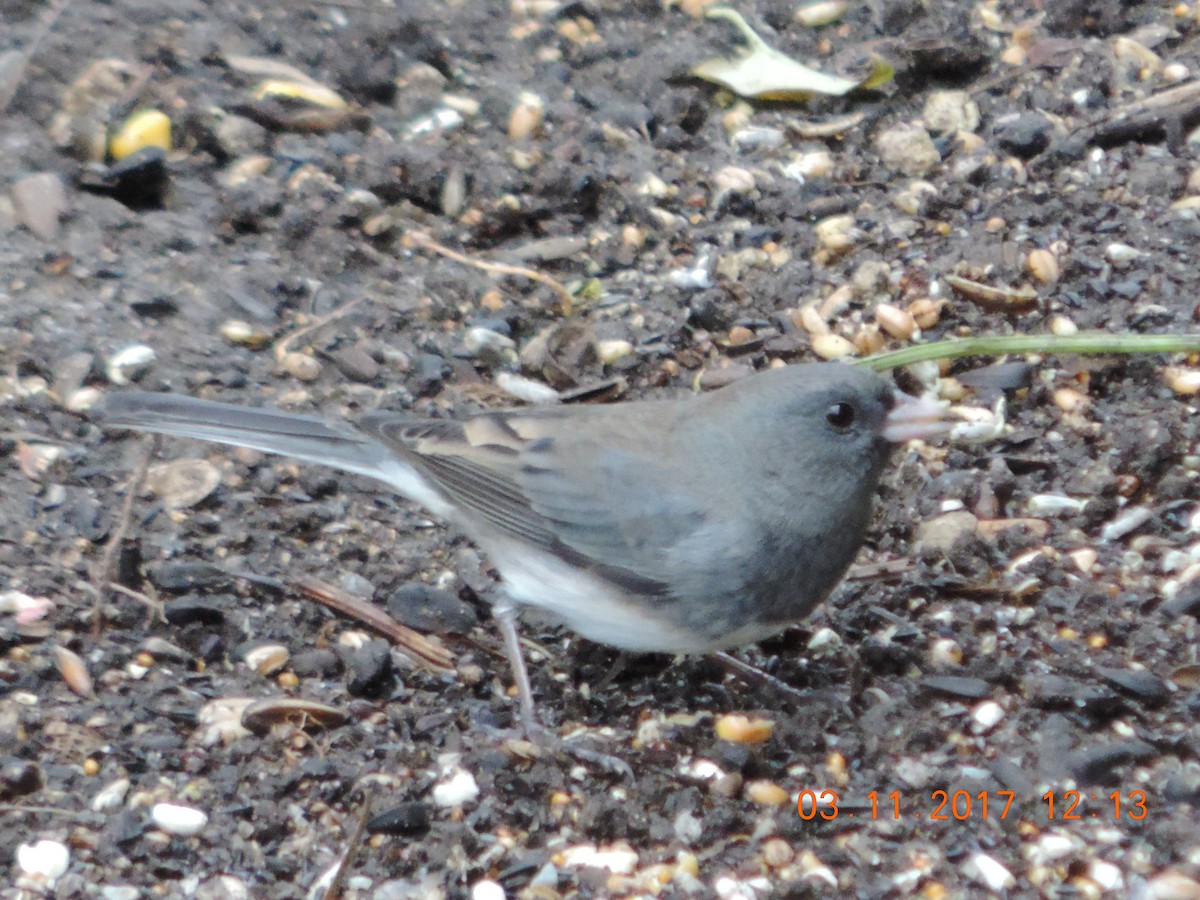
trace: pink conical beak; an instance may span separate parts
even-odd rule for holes
[[[890,442],[900,443],[915,439],[926,440],[946,434],[953,423],[947,418],[946,408],[942,403],[897,392],[895,405],[887,415],[882,432],[883,437]]]

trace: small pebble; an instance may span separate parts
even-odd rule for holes
[[[1139,528],[1153,517],[1154,513],[1152,509],[1142,506],[1131,506],[1124,510],[1101,530],[1100,540],[1106,543],[1119,540]]]
[[[70,861],[70,854],[67,845],[54,840],[40,840],[34,843],[18,845],[16,855],[17,867],[23,875],[49,888],[67,871]]]
[[[1055,405],[1062,411],[1069,414],[1083,412],[1090,404],[1090,399],[1084,394],[1072,388],[1058,388],[1053,393],[1052,398]]]
[[[848,6],[847,0],[811,0],[798,6],[794,15],[797,22],[804,27],[819,27],[832,24],[840,20],[846,13]]]
[[[287,648],[278,644],[265,644],[247,651],[244,656],[244,661],[248,667],[264,676],[270,676],[283,669],[289,659],[289,652]]]
[[[1106,259],[1116,268],[1123,268],[1128,266],[1142,255],[1141,251],[1129,245],[1118,242],[1112,242],[1106,248],[1104,254]]]
[[[951,134],[961,131],[972,132],[980,125],[980,109],[966,90],[942,90],[929,92],[925,100],[922,117],[927,128],[934,133]]]
[[[110,382],[115,385],[126,386],[144,376],[156,360],[156,353],[151,347],[144,345],[131,345],[120,350],[108,359],[105,371]]]
[[[1180,63],[1169,63],[1163,67],[1161,74],[1164,83],[1169,84],[1176,84],[1187,80],[1190,76],[1190,70],[1187,65]]]
[[[433,790],[433,800],[439,806],[445,808],[459,807],[476,799],[479,793],[479,788],[473,775],[462,768],[455,768],[447,777],[436,785]]]
[[[72,412],[85,412],[91,410],[99,403],[103,396],[102,392],[98,389],[93,387],[84,387],[69,393],[64,402],[64,408]]]
[[[224,697],[209,701],[201,707],[197,716],[197,723],[200,743],[204,746],[212,746],[218,744],[229,745],[253,733],[242,724],[242,713],[255,702],[253,698],[245,697]]]
[[[910,177],[923,177],[935,168],[941,161],[941,157],[928,132],[922,125],[914,123],[901,123],[885,130],[876,137],[874,145],[884,165],[896,173]]]
[[[739,151],[758,151],[775,149],[786,144],[786,135],[781,129],[761,126],[747,126],[737,130],[730,135],[730,144]]]
[[[593,845],[584,845],[568,848],[561,853],[562,866],[600,868],[616,874],[628,875],[636,871],[639,859],[637,853],[625,843],[617,843],[604,850]]]
[[[902,212],[914,216],[919,214],[925,202],[938,194],[938,190],[932,183],[922,180],[915,180],[900,188],[892,199],[892,204]]]
[[[62,180],[54,173],[37,173],[21,177],[11,185],[10,190],[15,211],[21,223],[41,239],[48,241],[58,237],[59,221],[67,207],[67,194]]]
[[[192,836],[199,833],[208,824],[208,815],[202,811],[191,807],[168,803],[158,803],[151,808],[151,818],[155,825],[167,833],[184,837]]]
[[[983,408],[959,406],[950,407],[949,412],[963,420],[952,426],[949,435],[950,441],[968,443],[993,440],[1003,434],[1005,425],[1005,401],[1002,396],[997,402],[996,407],[991,410]]]
[[[1037,840],[1025,848],[1025,857],[1034,865],[1050,865],[1073,854],[1082,848],[1080,842],[1071,836],[1061,832],[1050,831],[1039,835]]]
[[[439,132],[456,130],[465,123],[464,117],[458,110],[447,107],[441,107],[426,115],[418,117],[407,124],[404,130],[407,136],[412,137]]]
[[[818,657],[831,655],[840,649],[844,643],[838,633],[832,628],[826,626],[816,630],[805,646],[809,654]]]
[[[970,511],[960,510],[943,514],[920,524],[915,537],[915,547],[924,550],[933,550],[948,551],[959,539],[976,533],[978,520]]]
[[[939,638],[931,645],[929,653],[929,660],[932,665],[937,667],[960,666],[963,659],[963,651],[958,642],[951,638]]]
[[[994,858],[982,852],[977,851],[971,854],[964,865],[964,870],[966,874],[980,882],[988,889],[995,892],[1008,890],[1015,886],[1016,881],[1014,876],[1004,865]]]
[[[1005,713],[1003,707],[995,701],[988,700],[979,704],[972,710],[971,715],[973,722],[973,729],[978,733],[985,733],[995,727],[1003,718]]]
[[[1193,878],[1181,872],[1173,870],[1165,870],[1147,881],[1138,895],[1139,900],[1200,900],[1200,881]]]
[[[292,351],[284,354],[279,363],[284,371],[303,382],[312,382],[318,378],[322,370],[321,364],[315,357],[301,352]]]
[[[1066,555],[1074,562],[1076,566],[1083,574],[1090,573],[1098,558],[1098,553],[1094,549],[1088,548],[1081,548]]]
[[[128,778],[118,778],[104,786],[96,793],[91,802],[90,807],[93,812],[109,814],[119,811],[132,784]]]
[[[559,393],[553,388],[545,384],[515,373],[503,371],[494,376],[496,385],[507,394],[530,404],[551,404],[560,402]]]
[[[1088,873],[1089,878],[1098,885],[1103,891],[1108,892],[1122,890],[1125,886],[1124,878],[1120,868],[1113,864],[1103,860],[1093,858],[1089,864]]]
[[[471,887],[471,900],[505,900],[506,896],[505,890],[498,882],[490,880],[482,880]]]
[[[797,154],[783,167],[783,174],[794,180],[805,182],[816,179],[828,179],[834,175],[836,168],[834,158],[828,151],[822,150]]]
[[[516,344],[511,338],[489,328],[477,326],[467,329],[463,336],[463,348],[474,357],[482,357],[491,356],[506,359],[515,357],[516,349]]]
[[[598,358],[607,365],[611,365],[632,354],[636,348],[630,341],[616,339],[618,340],[599,340],[595,342],[595,348]]]
[[[763,861],[771,868],[780,868],[789,864],[794,859],[794,852],[791,846],[787,841],[780,838],[772,838],[763,843],[762,850]]]
[[[1056,336],[1070,336],[1078,333],[1078,327],[1073,320],[1064,315],[1059,314],[1053,316],[1050,321],[1050,332]]]
[[[333,362],[337,369],[349,379],[365,384],[369,384],[379,376],[380,365],[370,353],[360,344],[353,344],[337,350],[333,355]]]

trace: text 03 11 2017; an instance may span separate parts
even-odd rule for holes
[[[858,798],[852,798],[831,789],[807,789],[800,791],[797,800],[797,813],[804,821],[830,821],[841,818],[890,819],[915,819],[939,822],[1016,818],[1024,804],[1015,791],[940,788],[927,793],[917,793],[870,791]],[[1071,789],[1047,792],[1040,797],[1041,811],[1049,820],[1098,819],[1120,820],[1124,819],[1141,820],[1149,814],[1149,800],[1143,790],[1115,791],[1091,794]],[[1026,808],[1021,814],[1027,819],[1031,815]]]

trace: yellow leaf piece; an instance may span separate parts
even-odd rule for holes
[[[864,80],[853,80],[819,71],[803,64],[770,47],[746,22],[739,13],[727,7],[717,7],[708,11],[706,18],[727,20],[740,32],[746,44],[731,57],[716,57],[694,67],[690,72],[695,76],[721,85],[746,98],[770,100],[804,100],[816,95],[842,96],[859,87],[876,87],[890,80],[893,74],[892,68],[882,59],[872,55],[872,70]]]
[[[859,86],[867,90],[875,90],[892,81],[895,74],[894,66],[884,58],[874,53],[869,53],[871,68],[869,73]]]
[[[109,154],[114,160],[119,161],[146,147],[157,147],[166,152],[171,151],[171,124],[169,118],[159,110],[142,110],[128,117],[111,139],[109,145]]]

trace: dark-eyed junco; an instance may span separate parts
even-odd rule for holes
[[[376,478],[467,534],[491,559],[502,578],[503,599],[495,608],[518,687],[524,724],[534,726],[533,702],[515,628],[515,611],[522,604],[548,610],[586,638],[627,650],[678,653],[708,652],[759,641],[806,616],[836,585],[862,545],[880,472],[894,443],[940,432],[941,408],[898,393],[882,378],[864,369],[844,364],[806,364],[763,371],[710,394],[672,400],[505,410],[446,420],[421,420],[391,413],[370,413],[351,425],[301,415],[156,393],[119,393],[108,400],[105,424],[231,444],[281,454]]]

